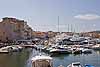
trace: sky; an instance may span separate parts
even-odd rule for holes
[[[34,31],[58,31],[58,15],[59,17],[59,31],[63,31],[68,32],[66,31],[79,32],[84,32],[89,31],[100,30],[100,0],[0,0],[0,18],[7,17],[12,17],[20,19],[22,19],[28,22],[29,26],[31,26]]]

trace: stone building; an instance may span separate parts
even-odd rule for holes
[[[5,17],[5,19],[4,17],[0,23],[0,40],[2,41],[6,41],[11,40],[9,41],[14,41],[22,39],[27,39],[31,38],[32,29],[26,24],[28,23],[23,20],[21,20],[14,18]]]

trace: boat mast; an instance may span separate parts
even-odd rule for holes
[[[58,34],[59,32],[59,15],[58,17]]]
[[[68,25],[68,33],[69,31],[69,23]]]
[[[71,32],[73,33],[72,23],[71,26]]]

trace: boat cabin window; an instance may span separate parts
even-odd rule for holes
[[[39,61],[34,62],[32,66],[33,67],[52,67],[50,62],[47,60],[37,60]]]
[[[72,64],[75,66],[79,66],[81,64]]]

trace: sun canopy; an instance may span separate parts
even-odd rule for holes
[[[31,59],[33,62],[37,60],[52,60],[52,58],[48,56],[44,56],[40,55],[42,56],[36,56]]]

